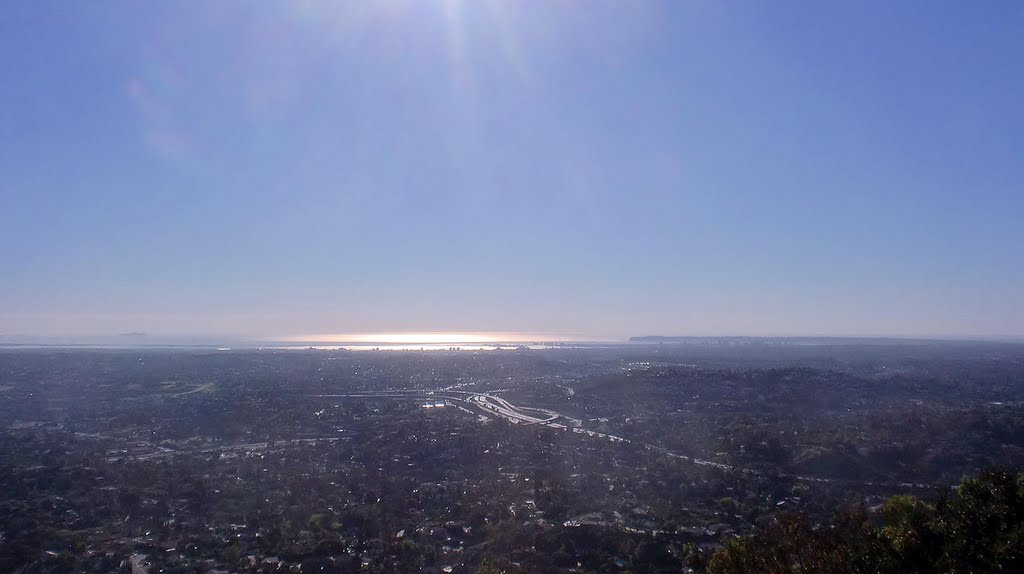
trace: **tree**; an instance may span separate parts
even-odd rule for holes
[[[1015,476],[1004,471],[988,471],[977,478],[965,480],[952,497],[940,500],[933,506],[909,496],[893,496],[883,506],[880,526],[876,525],[861,506],[839,513],[830,528],[810,529],[804,516],[784,515],[750,535],[733,540],[713,556],[708,571],[712,574],[754,573],[927,572],[961,573],[998,572],[1024,572],[1024,474]]]

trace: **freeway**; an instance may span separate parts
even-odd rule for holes
[[[608,433],[582,428],[579,420],[549,409],[517,406],[505,399],[496,395],[499,391],[478,392],[462,391],[448,388],[433,390],[397,390],[341,394],[313,395],[317,397],[339,397],[443,399],[476,408],[485,413],[505,419],[514,424],[546,426],[557,430],[571,432],[616,443],[633,444],[673,459],[685,461],[694,465],[754,475],[764,475],[764,471],[699,458],[671,451],[661,446],[636,441]],[[780,473],[776,476],[817,483],[844,483],[875,487],[928,489],[933,487],[927,484],[903,482],[879,482],[841,479]],[[572,426],[558,422],[560,420],[571,422]]]

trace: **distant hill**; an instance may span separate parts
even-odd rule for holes
[[[629,337],[629,342],[709,346],[782,346],[845,345],[914,345],[971,342],[967,340],[912,338],[886,337],[814,337],[810,336],[792,337],[774,337],[728,336],[717,337],[709,336],[671,336],[650,335]]]

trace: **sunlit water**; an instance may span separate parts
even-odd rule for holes
[[[355,345],[292,345],[263,347],[267,349],[284,350],[297,350],[306,349],[330,351],[336,350],[357,351],[478,351],[512,350],[523,348],[534,350],[564,348],[573,348],[579,346],[574,344],[530,344],[526,345],[508,344],[434,344],[383,344],[375,345],[371,344]]]
[[[497,350],[570,348],[586,344],[583,337],[545,333],[499,332],[398,332],[392,333],[344,333],[310,334],[284,337],[263,348],[278,349],[300,349],[366,351],[493,351]]]

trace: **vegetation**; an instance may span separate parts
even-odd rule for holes
[[[805,515],[788,515],[775,518],[752,534],[731,541],[711,559],[709,574],[774,573],[823,573],[934,572],[939,573],[1024,572],[1024,473],[1016,476],[1004,471],[988,471],[979,477],[965,480],[953,493],[930,504],[905,495],[891,497],[876,513],[861,506],[841,513],[830,527],[812,526]]]

